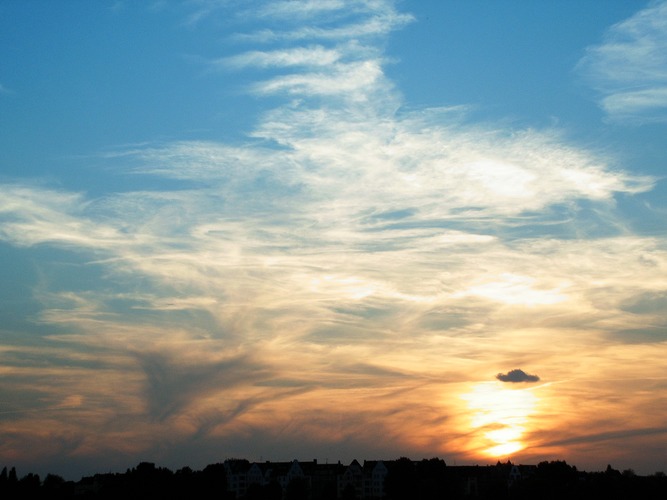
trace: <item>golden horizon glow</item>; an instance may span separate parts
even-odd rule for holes
[[[534,412],[537,400],[533,392],[529,389],[523,389],[505,388],[501,382],[485,382],[474,385],[470,392],[461,396],[473,412],[468,425],[473,431],[474,436],[471,441],[476,448],[481,449],[483,454],[490,457],[501,457],[521,450],[526,447],[523,437],[529,426],[529,418]]]

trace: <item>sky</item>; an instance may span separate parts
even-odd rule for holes
[[[256,0],[83,1],[2,0],[0,10],[0,466],[73,479],[99,472],[122,472],[144,460],[176,470],[187,465],[195,469],[230,458],[338,461],[440,457],[449,465],[562,460],[588,471],[631,468],[642,475],[667,470],[667,373],[667,1]]]

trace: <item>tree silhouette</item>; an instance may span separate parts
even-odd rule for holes
[[[389,500],[412,500],[414,496],[414,489],[417,477],[415,465],[411,460],[405,457],[402,457],[389,465],[388,472],[385,482],[385,492]]]
[[[416,494],[418,498],[425,500],[441,500],[447,497],[447,473],[445,461],[437,458],[433,458],[429,460],[425,459],[417,463],[416,470],[417,483],[416,486]]]

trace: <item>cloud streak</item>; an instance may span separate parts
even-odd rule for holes
[[[663,122],[667,120],[667,29],[667,2],[662,1],[652,3],[647,7],[629,18],[611,27],[607,32],[603,44],[588,48],[585,57],[579,62],[579,68],[590,81],[592,86],[601,94],[600,106],[611,120],[623,123]]]
[[[286,50],[274,51],[253,51],[219,60],[216,62],[222,65],[240,69],[248,67],[268,68],[273,67],[312,66],[329,66],[335,63],[340,59],[341,55],[339,51],[327,49],[321,46],[303,48],[295,48]]]

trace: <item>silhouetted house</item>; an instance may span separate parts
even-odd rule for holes
[[[388,474],[388,469],[383,461],[365,461],[362,467],[357,460],[353,460],[350,465],[344,468],[338,467],[337,486],[337,497],[342,498],[352,491],[356,499],[379,499],[385,497],[385,480]]]
[[[228,459],[223,463],[227,478],[227,487],[229,491],[235,494],[237,498],[239,498],[246,495],[248,486],[248,471],[250,468],[250,461],[243,459]]]
[[[305,481],[309,486],[310,482],[310,478],[305,475],[304,471],[298,461],[295,458],[291,463],[284,477],[282,484],[285,489],[292,481],[297,480],[301,480]]]
[[[267,462],[264,466],[264,476],[265,484],[274,481],[278,483],[284,491],[291,482],[296,479],[307,481],[309,484],[309,478],[307,478],[297,460],[294,460],[290,462]]]
[[[364,494],[363,498],[368,499],[372,498],[377,499],[385,497],[385,480],[388,474],[388,469],[383,461],[364,461],[363,469],[363,476]]]
[[[511,465],[508,476],[507,480],[508,486],[512,486],[515,483],[521,480],[521,473],[518,466],[516,465]]]
[[[346,488],[352,488],[354,492],[355,497],[359,499],[364,498],[364,492],[363,469],[356,459],[351,462],[342,475],[338,476],[337,484],[338,498],[342,498]]]
[[[506,480],[508,488],[519,482],[528,478],[535,474],[537,467],[534,465],[522,465],[512,464],[509,460],[504,464],[499,461],[496,465],[497,473]]]
[[[301,462],[299,463],[305,475],[309,480],[311,497],[314,499],[325,498],[329,499],[337,497],[337,478],[344,473],[345,467],[339,462],[335,464],[320,464],[316,459],[311,462]]]
[[[259,464],[254,463],[249,466],[246,475],[246,480],[247,488],[254,484],[261,486],[263,486],[268,483],[265,478],[265,472]]]

